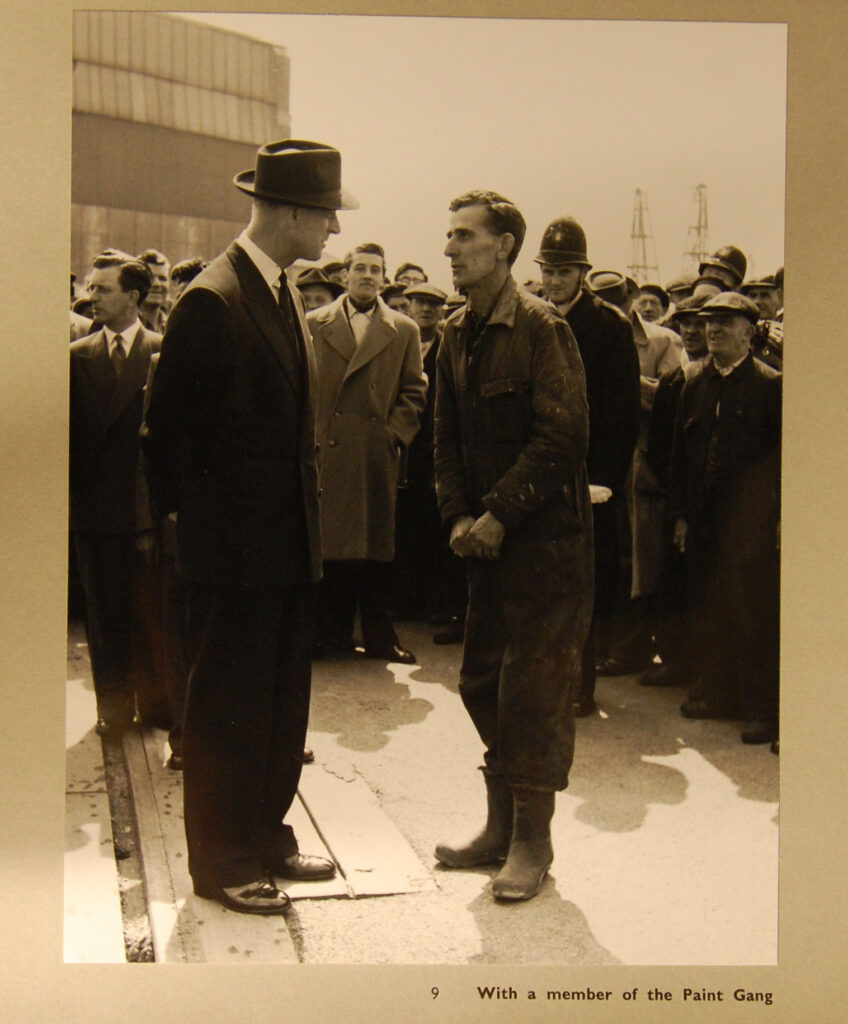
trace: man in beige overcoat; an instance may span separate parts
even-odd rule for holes
[[[348,293],[308,315],[318,367],[318,397],[316,418],[321,496],[321,525],[324,559],[324,578],[319,591],[317,653],[323,656],[346,656],[354,653],[381,660],[414,663],[416,657],[400,644],[389,615],[394,542],[395,507],[401,453],[416,435],[428,384],[423,373],[418,327],[411,319],[389,308],[378,295],[385,279],[385,258],[381,246],[370,243],[357,246],[347,259]],[[363,646],[353,647],[353,627],[358,604],[361,621]]]

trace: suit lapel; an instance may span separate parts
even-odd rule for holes
[[[283,326],[282,314],[271,290],[253,262],[235,242],[228,252],[242,291],[245,307],[260,333],[275,355],[295,393],[301,390],[301,372],[298,362],[297,354],[288,343]]]
[[[86,358],[81,361],[90,385],[97,396],[101,407],[101,412],[104,416],[114,388],[114,375],[108,353],[108,347],[105,332],[101,329],[94,337],[91,343]]]
[[[378,299],[376,308],[365,335],[350,360],[345,376],[349,376],[376,356],[386,347],[397,334],[395,327],[390,321],[388,314],[388,308]]]
[[[103,426],[104,433],[125,410],[138,392],[143,388],[146,381],[149,361],[147,357],[148,347],[146,331],[142,326],[137,332],[127,357],[122,373],[115,385],[105,411]]]

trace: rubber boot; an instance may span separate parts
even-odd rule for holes
[[[503,777],[484,773],[487,790],[487,820],[484,829],[466,844],[440,844],[436,846],[435,856],[442,864],[452,868],[465,868],[503,861],[508,854],[512,832],[513,802],[511,789]]]
[[[502,869],[493,881],[493,894],[497,900],[528,900],[537,894],[553,860],[550,826],[555,806],[555,792],[516,787],[513,791],[514,815],[513,834],[507,859]]]

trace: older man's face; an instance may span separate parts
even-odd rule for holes
[[[422,330],[434,327],[440,318],[443,310],[443,304],[436,299],[427,298],[422,296],[410,296],[409,314]]]
[[[661,301],[657,296],[649,292],[643,292],[639,294],[634,303],[635,308],[642,318],[644,320],[648,322],[657,322],[662,318],[664,311]]]
[[[752,323],[744,316],[728,313],[720,313],[706,317],[706,329],[707,347],[718,366],[729,366],[739,361],[747,354],[754,331]]]

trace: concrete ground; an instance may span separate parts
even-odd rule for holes
[[[309,737],[317,762],[304,768],[298,828],[304,852],[330,852],[342,867],[335,892],[299,886],[285,921],[237,916],[188,893],[182,844],[179,778],[165,768],[165,734],[153,731],[132,741],[127,757],[144,806],[140,818],[149,903],[152,892],[157,959],[264,960],[359,964],[767,965],[777,963],[778,760],[767,747],[741,744],[738,723],[691,721],[680,717],[681,690],[640,687],[632,676],[598,680],[598,713],[579,722],[576,756],[568,791],[559,794],[553,828],[555,862],[539,896],[527,903],[502,906],[491,899],[491,868],[452,872],[438,866],[431,851],[438,840],[471,834],[481,824],[485,805],[480,744],[456,693],[460,646],[437,647],[424,624],[400,624],[401,640],[418,655],[418,666],[332,660],[315,663]]]

